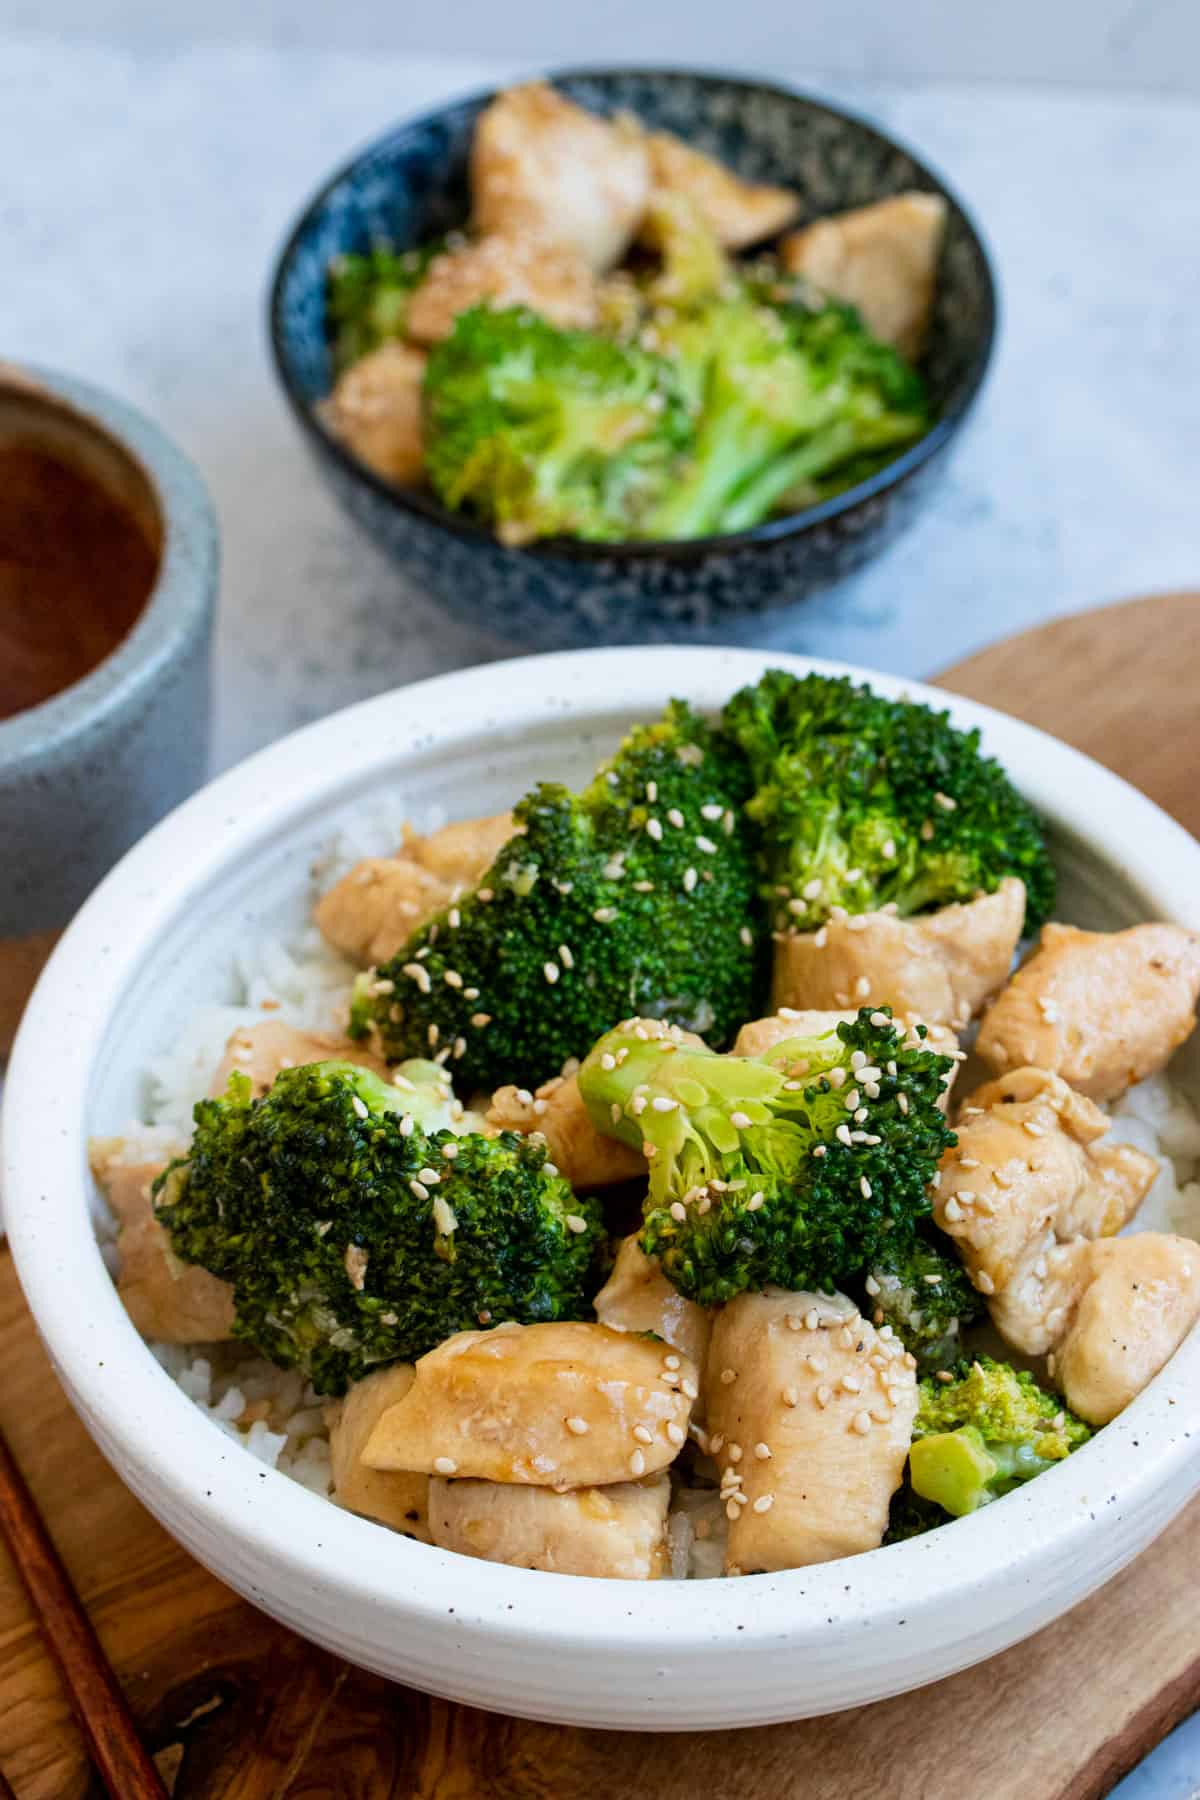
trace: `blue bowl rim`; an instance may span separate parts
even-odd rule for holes
[[[458,96],[396,123],[359,146],[300,208],[276,255],[267,295],[267,326],[275,372],[294,416],[319,449],[381,500],[455,536],[505,554],[553,561],[696,564],[722,552],[778,542],[816,529],[901,484],[944,449],[972,409],[988,371],[998,330],[998,295],[994,268],[982,233],[973,216],[944,178],[909,147],[860,114],[782,84],[698,67],[618,64],[553,69],[516,77],[510,85],[539,78],[549,83],[611,80],[623,76],[701,80],[774,96],[855,127],[882,148],[907,157],[918,179],[955,209],[978,257],[983,277],[984,313],[980,340],[940,417],[916,443],[874,475],[815,506],[766,521],[746,531],[679,540],[623,540],[597,543],[562,537],[516,547],[503,545],[488,526],[449,510],[430,494],[392,483],[358,458],[328,429],[292,374],[282,324],[283,290],[299,244],[335,189],[350,176],[359,163],[397,137],[433,124],[454,108],[484,105],[503,89],[489,88]]]

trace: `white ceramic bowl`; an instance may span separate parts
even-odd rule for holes
[[[116,1129],[141,1106],[141,1069],[191,1007],[228,984],[230,938],[251,929],[276,930],[301,916],[309,865],[342,817],[387,785],[419,818],[438,805],[460,815],[498,810],[538,776],[582,777],[631,721],[652,716],[673,693],[711,710],[771,662],[805,670],[802,659],[696,648],[608,650],[510,662],[430,681],[351,708],[279,743],[205,789],[153,831],[104,882],[66,934],[31,1002],[9,1071],[4,1117],[5,1199],[13,1249],[33,1314],[76,1409],[122,1478],[187,1549],[253,1602],[343,1657],[406,1683],[508,1713],[591,1726],[690,1730],[795,1719],[892,1695],[974,1663],[1043,1626],[1114,1574],[1168,1524],[1195,1489],[1200,1462],[1200,1334],[1195,1333],[1136,1403],[1073,1458],[998,1504],[921,1539],[833,1564],[737,1580],[637,1585],[514,1570],[418,1545],[341,1511],[258,1463],[204,1420],[143,1347],[119,1304],[91,1234],[85,1144],[90,1131]],[[1156,915],[1200,927],[1200,846],[1143,797],[1087,759],[1027,727],[964,701],[949,701],[958,722],[983,726],[986,744],[1052,822],[1067,915],[1085,924],[1117,925]],[[872,673],[880,690],[946,698]]]

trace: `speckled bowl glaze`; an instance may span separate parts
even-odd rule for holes
[[[337,831],[383,795],[417,823],[504,808],[540,776],[579,782],[632,722],[653,717],[674,693],[710,713],[772,661],[801,673],[813,666],[950,707],[957,725],[974,727],[1049,821],[1066,916],[1096,928],[1157,916],[1200,928],[1200,845],[1142,796],[1073,750],[989,709],[871,672],[750,652],[672,647],[596,651],[509,662],[438,678],[363,703],[283,740],[197,794],[135,849],[89,901],[52,958],[26,1015],[9,1072],[3,1121],[3,1175],[9,1231],[24,1292],[70,1398],[114,1467],[169,1531],[225,1581],[290,1626],[351,1660],[401,1682],[508,1713],[594,1727],[696,1730],[782,1721],[872,1701],[950,1674],[1038,1630],[1119,1571],[1195,1493],[1200,1466],[1200,1327],[1126,1412],[1064,1463],[999,1502],[927,1536],[848,1559],[774,1575],[685,1583],[588,1580],[466,1559],[404,1538],[341,1510],[258,1462],[194,1408],[142,1343],[121,1307],[90,1229],[86,1135],[117,1131],[143,1105],[146,1062],[177,1043],[181,1019],[196,1005],[229,998],[233,944],[247,935],[291,933],[308,918],[308,873]],[[1197,1095],[1197,1047],[1172,1073]]]
[[[208,734],[209,650],[218,571],[217,529],[210,500],[196,470],[145,416],[92,385],[58,374],[0,364],[0,438],[33,443],[77,462],[126,501],[161,547],[158,579],[130,634],[81,680],[39,705],[0,721],[0,843],[6,858],[0,889],[0,1057],[6,1051],[25,973],[34,973],[53,937],[124,851],[205,778]]]
[[[400,126],[367,147],[329,181],[303,211],[279,257],[270,295],[270,330],[276,364],[288,400],[319,466],[342,505],[414,580],[463,622],[536,647],[670,640],[686,635],[745,636],[758,617],[850,575],[913,522],[979,389],[991,354],[997,308],[993,278],[979,234],[953,192],[906,149],[855,116],[776,86],[689,71],[619,69],[560,72],[547,77],[573,99],[602,114],[624,108],[722,158],[744,177],[789,185],[803,196],[805,217],[817,216],[914,188],[942,194],[950,205],[935,316],[924,367],[937,413],[927,435],[883,471],[822,505],[732,536],[669,544],[589,545],[560,540],[518,550],[502,547],[487,530],[449,513],[430,494],[400,490],[362,464],[325,429],[316,407],[332,382],[325,326],[326,273],[333,256],[383,242],[405,248],[463,222],[467,210],[466,161],[474,121],[492,95],[474,95]]]

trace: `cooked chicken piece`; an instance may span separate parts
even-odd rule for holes
[[[1007,976],[1024,920],[1025,890],[1018,878],[1006,878],[995,893],[907,919],[881,912],[831,919],[816,932],[786,934],[777,939],[771,1001],[773,1008],[843,1009],[869,1002],[890,1005],[896,1014],[961,1029]]]
[[[387,343],[363,356],[340,376],[321,413],[332,431],[365,463],[389,479],[403,485],[415,484],[422,477],[424,456],[421,409],[425,354],[409,345]]]
[[[400,856],[367,859],[355,866],[321,897],[314,908],[314,919],[325,940],[349,960],[369,967],[388,961],[421,926],[450,903],[452,888],[418,863]]]
[[[444,1549],[513,1566],[581,1576],[636,1580],[660,1579],[668,1573],[666,1526],[671,1484],[666,1472],[645,1480],[586,1487],[559,1494],[550,1488],[433,1477],[429,1483],[429,1521],[433,1542]]]
[[[451,903],[456,893],[475,884],[491,865],[500,846],[512,835],[511,813],[482,819],[458,822],[426,836],[410,836],[395,857],[367,859],[355,866],[320,898],[314,910],[315,922],[328,943],[351,960],[368,967],[389,960],[418,928]]]
[[[166,1231],[152,1213],[151,1185],[161,1168],[156,1163],[133,1165],[111,1161],[95,1164],[95,1173],[119,1222],[117,1244],[119,1259],[118,1294],[135,1328],[144,1338],[171,1343],[214,1343],[231,1338],[234,1311],[233,1288],[198,1265],[185,1263],[174,1254]]]
[[[787,237],[779,248],[784,269],[806,278],[825,293],[855,306],[870,332],[912,359],[922,351],[933,309],[939,256],[946,223],[947,204],[939,195],[911,192],[818,220]]]
[[[230,1075],[236,1071],[250,1077],[253,1097],[260,1098],[268,1091],[281,1070],[327,1060],[345,1061],[364,1067],[386,1079],[389,1071],[382,1060],[351,1041],[332,1036],[302,1031],[279,1020],[269,1018],[252,1026],[240,1028],[231,1035],[208,1090],[211,1096],[220,1097],[225,1093]]]
[[[409,300],[405,326],[413,341],[430,346],[449,335],[460,312],[485,301],[497,308],[527,307],[561,328],[589,328],[597,322],[596,282],[587,260],[570,243],[552,242],[527,235],[489,235],[437,256]]]
[[[749,1057],[762,1056],[777,1044],[795,1036],[820,1036],[832,1031],[840,1023],[852,1023],[858,1017],[855,1011],[798,1010],[783,1006],[778,1013],[742,1025],[734,1044],[732,1054]],[[956,1059],[940,1102],[943,1111],[947,1110],[951,1091],[959,1067],[960,1057],[957,1034],[947,1027],[935,1025],[927,1027],[923,1042],[928,1048]],[[896,1022],[912,1033],[915,1025],[922,1022],[909,1018],[898,1018]]]
[[[1133,1400],[1168,1361],[1200,1317],[1200,1245],[1179,1236],[1140,1232],[1129,1237],[1096,1242],[1083,1247],[1089,1279],[1066,1332],[1054,1355],[1054,1373],[1072,1410],[1092,1425],[1105,1425]]]
[[[486,1123],[495,1130],[508,1129],[527,1135],[538,1131],[546,1138],[551,1158],[572,1187],[592,1189],[644,1176],[646,1163],[640,1152],[600,1133],[593,1125],[580,1094],[577,1076],[553,1078],[530,1095],[527,1090],[508,1085],[494,1092]]]
[[[1098,1143],[1110,1127],[1106,1114],[1052,1073],[1030,1067],[984,1085],[973,1093],[955,1125],[958,1142],[942,1159],[934,1201],[935,1222],[955,1240],[973,1284],[988,1297],[994,1322],[1010,1344],[1030,1355],[1042,1354],[1056,1342],[1079,1282],[1072,1259],[1054,1254],[1057,1246],[1116,1234],[1133,1216],[1157,1174],[1157,1161],[1130,1145]]]
[[[799,195],[785,188],[743,180],[718,160],[693,148],[670,132],[655,132],[647,137],[652,188],[685,195],[696,204],[703,218],[723,246],[736,251],[779,233],[794,221],[800,209]]]
[[[995,1070],[1028,1063],[1054,1070],[1079,1091],[1099,1100],[1116,1098],[1134,1083],[1161,1069],[1193,1030],[1200,987],[1200,934],[1167,923],[1144,924],[1116,933],[1089,932],[1053,922],[1043,928],[1039,947],[998,996],[982,1020],[977,1046],[979,1054]]]
[[[409,1471],[379,1472],[362,1461],[362,1451],[382,1414],[405,1397],[414,1382],[413,1364],[399,1363],[387,1366],[352,1384],[343,1399],[330,1405],[326,1414],[330,1429],[330,1448],[335,1498],[341,1506],[423,1541],[430,1541],[428,1514],[429,1476]]]
[[[653,1332],[675,1350],[682,1352],[698,1369],[704,1367],[713,1313],[681,1295],[662,1271],[659,1260],[642,1252],[636,1232],[622,1240],[609,1280],[595,1297],[594,1306],[599,1322],[615,1330],[638,1333]]]
[[[517,240],[529,236],[575,247],[598,274],[617,265],[628,248],[642,216],[650,186],[648,154],[644,134],[636,121],[622,116],[610,121],[584,110],[541,81],[502,92],[480,115],[474,131],[470,160],[473,224],[480,233],[497,233]]]
[[[673,1461],[685,1440],[692,1403],[698,1395],[696,1365],[658,1343],[589,1323],[547,1323],[458,1333],[417,1361],[412,1391],[379,1420],[363,1454],[376,1469],[408,1469],[496,1481],[566,1488],[621,1482],[655,1472]]]
[[[887,1528],[890,1498],[902,1480],[917,1402],[915,1364],[888,1326],[878,1332],[844,1296],[772,1291],[740,1295],[715,1315],[704,1386],[710,1450],[719,1464],[729,1526],[726,1574],[744,1574],[798,1567],[877,1548]]]
[[[501,849],[513,836],[516,829],[512,812],[504,811],[499,814],[452,822],[429,834],[407,833],[400,854],[419,864],[458,891],[474,886],[492,864]]]

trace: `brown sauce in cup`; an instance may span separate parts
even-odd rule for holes
[[[100,485],[65,460],[37,446],[13,443],[0,446],[0,720],[37,705],[83,678],[119,645],[144,609],[157,576],[159,555],[135,517]]]

